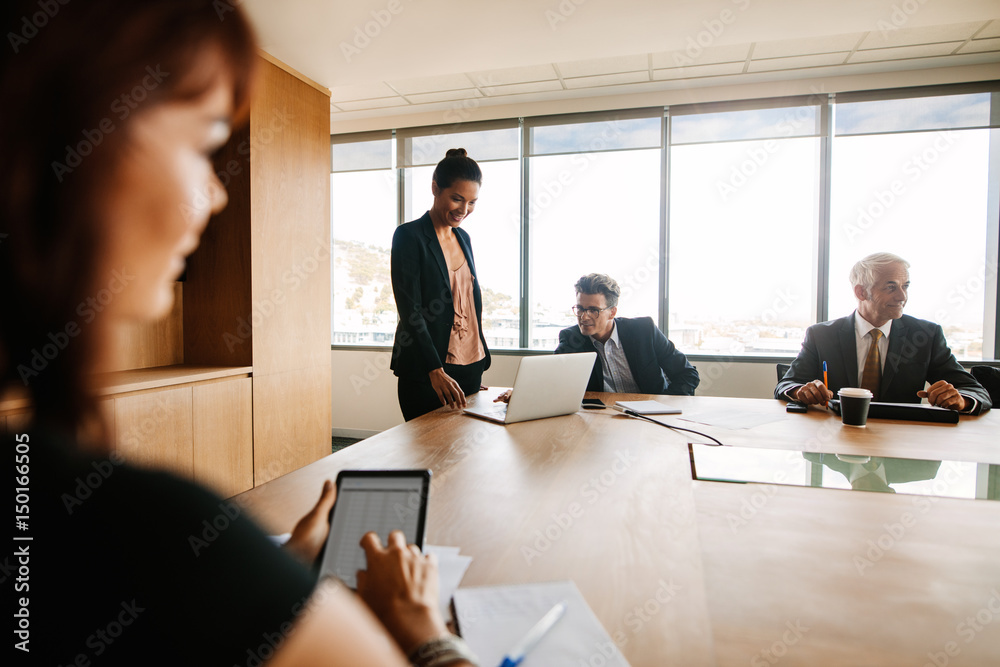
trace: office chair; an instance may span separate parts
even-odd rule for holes
[[[985,387],[995,407],[1000,399],[1000,368],[982,365],[971,366],[971,372],[978,382]]]
[[[789,369],[791,365],[782,363],[777,363],[776,366],[777,381],[780,382]]]

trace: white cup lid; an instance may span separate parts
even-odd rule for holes
[[[858,398],[872,398],[873,394],[870,390],[862,388],[842,388],[838,391],[839,395],[844,396]]]

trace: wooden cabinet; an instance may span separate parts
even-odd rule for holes
[[[215,490],[226,498],[254,486],[253,459],[252,379],[246,377],[232,380],[197,384],[192,387],[193,410],[192,415],[193,473],[195,480]]]
[[[174,366],[114,373],[116,384],[106,390],[117,392],[102,401],[114,448],[129,464],[164,469],[206,485],[225,498],[254,487],[253,464],[252,382],[249,367],[239,368],[184,366]]]

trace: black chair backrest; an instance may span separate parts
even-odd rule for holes
[[[978,382],[984,386],[989,394],[994,405],[997,406],[1000,399],[1000,368],[981,365],[971,367],[971,372]]]

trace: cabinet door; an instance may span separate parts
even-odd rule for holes
[[[224,497],[229,497],[253,487],[253,434],[252,411],[252,382],[250,377],[197,385],[193,386],[193,447],[194,479],[212,489]]]
[[[154,391],[115,398],[115,447],[129,464],[166,469],[188,479],[193,479],[192,410],[192,391],[190,386]]]

